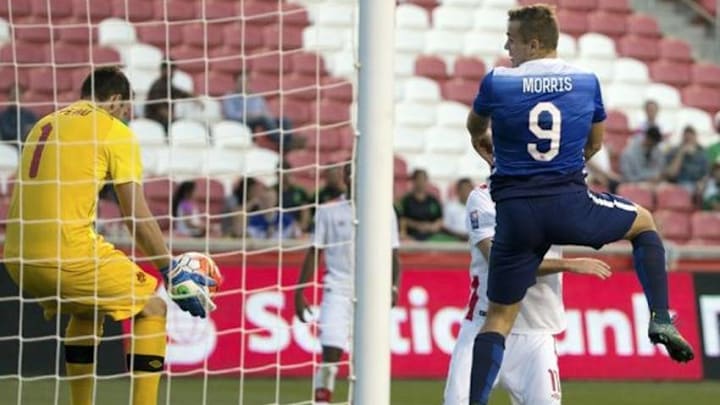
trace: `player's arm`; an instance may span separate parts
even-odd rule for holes
[[[296,316],[303,322],[305,322],[305,315],[308,310],[309,312],[309,306],[304,296],[304,291],[305,285],[312,277],[315,271],[316,263],[316,259],[322,250],[312,246],[307,250],[301,269],[294,295],[295,311]]]
[[[601,279],[608,279],[611,275],[610,266],[606,263],[600,260],[591,258],[564,258],[560,259],[552,258],[546,258],[541,263],[538,269],[538,276],[544,276],[561,272],[570,272],[580,274],[593,275]]]
[[[136,182],[128,182],[115,185],[115,190],[118,198],[120,211],[125,219],[126,224],[130,232],[134,237],[135,241],[145,255],[149,256],[154,264],[158,268],[166,268],[169,264],[170,254],[165,243],[163,234],[158,224],[148,206],[144,196],[142,185]]]
[[[397,298],[399,290],[400,280],[400,269],[399,248],[393,248],[392,251],[392,306],[395,306],[397,302]]]
[[[474,149],[489,165],[493,166],[493,159],[492,140],[488,131],[491,117],[478,114],[474,111],[471,110],[468,115],[466,123],[466,126],[471,138],[471,143]]]
[[[590,160],[602,147],[604,135],[604,122],[600,121],[602,122],[597,122],[592,125],[591,130],[586,142],[584,149],[584,156],[586,162]]]

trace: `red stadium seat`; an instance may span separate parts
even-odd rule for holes
[[[33,12],[30,1],[0,1],[0,16],[6,19],[10,22],[13,22],[24,17],[30,16]],[[13,11],[11,16],[10,9]],[[12,2],[12,7],[9,6]]]
[[[249,82],[251,87],[255,92],[260,93],[279,92],[279,78],[277,74],[265,74],[254,72],[249,76]]]
[[[278,75],[281,73],[285,74],[289,72],[291,67],[290,59],[283,57],[278,53],[270,53],[257,56],[252,56],[247,59],[248,66],[253,72],[257,72],[265,74],[274,74]]]
[[[588,31],[588,20],[586,12],[572,11],[564,9],[560,9],[557,14],[558,23],[562,32],[566,33],[573,36],[580,36]]]
[[[454,63],[453,76],[478,83],[484,77],[486,70],[484,62],[480,58],[462,57],[458,57]]]
[[[171,178],[163,177],[159,177],[157,178],[148,178],[143,181],[143,188],[145,196],[149,201],[164,203],[168,204],[171,200],[172,195],[175,185]]]
[[[47,59],[47,55],[46,51],[43,47],[35,46],[30,47],[26,46],[18,46],[14,50],[12,44],[5,44],[0,50],[0,62],[12,64],[33,64],[45,62]]]
[[[682,99],[684,104],[691,107],[702,109],[711,114],[715,114],[720,108],[720,89],[693,85],[685,88],[682,92]]]
[[[33,13],[32,14],[33,16],[52,23],[57,23],[71,16],[73,11],[72,2],[71,0],[54,0],[50,2],[43,0],[31,0]],[[13,9],[15,4],[19,2],[18,1],[13,1]]]
[[[117,65],[121,63],[121,58],[116,50],[108,47],[94,47],[91,51],[91,57],[90,61],[96,65]]]
[[[689,212],[695,208],[693,204],[691,194],[683,187],[673,184],[662,184],[655,188],[657,202],[656,209],[664,210],[683,211]]]
[[[292,168],[298,168],[315,165],[317,160],[317,150],[315,149],[315,145],[319,146],[315,138],[316,134],[313,130],[312,133],[308,133],[304,134],[307,141],[306,149],[302,150],[294,150],[287,153],[285,159]],[[313,142],[313,147],[308,146]],[[299,173],[302,171],[293,171]]]
[[[285,96],[294,100],[299,100],[312,101],[317,99],[317,92],[319,84],[316,77],[310,76],[304,76],[291,74],[283,77],[282,85],[284,94]]]
[[[352,83],[345,79],[333,78],[327,78],[323,80],[321,92],[321,96],[324,100],[325,98],[345,102],[352,102],[353,92]]]
[[[309,24],[308,11],[302,6],[298,4],[281,3],[282,10],[283,16],[283,23],[285,26],[289,26],[301,28],[306,28]]]
[[[679,39],[667,38],[663,38],[659,44],[660,54],[661,58],[674,61],[688,63],[692,63],[693,61],[690,45],[685,41]]]
[[[327,71],[324,63],[324,59],[320,54],[309,52],[303,52],[301,53],[295,53],[289,56],[291,63],[291,70],[297,74],[314,76],[318,74],[321,76],[327,75]]]
[[[628,122],[627,116],[623,112],[616,110],[611,110],[607,112],[607,118],[605,122],[605,126],[607,131],[628,135],[631,133]]]
[[[155,19],[155,7],[148,6],[147,0],[113,0],[112,7],[113,5],[113,15],[123,19],[126,19],[132,22],[138,22],[149,21]],[[162,19],[163,14],[161,10],[157,15],[158,15],[157,19]]]
[[[694,213],[691,218],[692,226],[692,235],[693,239],[711,240],[720,245],[720,213],[699,211]]]
[[[539,0],[518,0],[518,4],[523,6],[528,5],[537,4]],[[546,0],[548,1],[543,1],[544,4],[559,6],[560,2],[560,0]]]
[[[138,25],[136,29],[138,36],[140,42],[146,43],[157,47],[164,52],[169,47],[175,47],[183,44],[183,31],[181,25],[170,25],[160,22],[155,24],[145,25]]]
[[[442,58],[435,56],[419,56],[416,60],[414,69],[416,75],[430,78],[439,82],[442,82],[448,79],[447,67],[444,60]]]
[[[240,3],[241,13],[235,14],[245,16],[245,24],[259,28],[267,26],[267,25],[279,23],[279,16],[277,8],[278,2],[257,2],[245,1]]]
[[[660,54],[658,41],[650,38],[629,35],[619,39],[618,48],[620,55],[639,59],[646,62],[650,62],[658,59]]]
[[[612,14],[600,11],[590,14],[588,18],[588,25],[589,31],[591,31],[603,34],[613,38],[617,38],[625,34],[627,30],[626,23],[626,16],[623,14]]]
[[[280,25],[279,23],[267,26],[263,29],[263,41],[265,46],[273,50],[281,50],[288,51],[301,49],[303,45],[302,33],[303,29],[295,26]]]
[[[237,4],[238,2],[202,2],[201,8],[204,8],[205,18],[208,20],[223,19],[228,18],[228,16],[240,16],[239,8]]]
[[[89,60],[87,47],[85,46],[75,44],[73,45],[56,44],[53,46],[48,46],[47,50],[45,53],[48,62],[53,61],[56,65],[73,64],[86,64]]]
[[[97,41],[97,30],[89,26],[85,27],[81,26],[59,26],[54,28],[54,38],[60,40],[64,43],[70,45],[79,45],[86,46],[93,41]]]
[[[72,12],[75,20],[78,21],[87,21],[89,17],[91,22],[97,22],[110,17],[113,16],[113,4],[109,1],[95,1],[91,2],[86,0],[73,0]]]
[[[243,55],[236,50],[228,47],[221,47],[209,50],[208,54],[210,58],[208,65],[209,70],[233,74],[236,75],[245,69]]]
[[[653,81],[664,83],[678,87],[683,87],[691,83],[691,65],[684,63],[674,62],[666,60],[661,60],[655,62],[650,65],[650,76]]]
[[[339,102],[330,100],[322,100],[316,104],[318,106],[311,111],[311,118],[318,114],[317,121],[318,123],[323,125],[328,124],[334,124],[344,122],[348,122],[350,119],[350,113],[349,104]]]
[[[184,39],[186,44],[202,49],[203,47],[212,48],[220,45],[224,42],[223,33],[225,25],[226,24],[212,23],[205,24],[197,22],[199,23],[192,23],[182,26],[182,32],[181,39]]]
[[[695,85],[715,87],[716,88],[720,88],[720,66],[713,64],[700,62],[692,65],[691,74],[692,81]]]
[[[637,36],[653,38],[659,38],[663,36],[658,25],[657,20],[653,17],[636,13],[629,16],[627,20],[627,28],[629,34]]]
[[[194,85],[197,94],[202,94],[217,97],[227,94],[236,88],[236,81],[232,74],[210,71],[206,82],[205,77],[205,72],[194,76]]]
[[[181,46],[172,49],[170,53],[173,62],[179,70],[192,74],[193,73],[206,72],[205,60],[206,61],[204,50],[192,47]]]
[[[20,102],[25,104],[25,106],[31,110],[39,117],[45,116],[55,110],[55,103],[45,94],[32,91],[26,91],[22,96]]]
[[[587,12],[595,10],[598,6],[598,0],[559,0],[559,5],[560,9],[567,9]]]
[[[624,197],[645,208],[651,211],[655,209],[655,200],[653,190],[648,186],[643,184],[627,183],[622,183],[617,190],[617,194]]]
[[[401,157],[396,155],[394,158],[394,179],[403,180],[407,179],[408,173],[408,166],[405,160]]]
[[[287,97],[280,100],[279,96],[268,101],[268,105],[271,111],[279,117],[285,117],[290,119],[294,126],[301,126],[305,124],[314,124],[310,120],[311,115],[310,111],[311,107],[306,100],[298,100]]]
[[[155,4],[155,14],[158,18],[163,17],[169,21],[186,21],[200,19],[200,17],[196,12],[194,4],[184,1],[172,0],[156,1]]]
[[[467,105],[471,105],[474,99],[476,94],[477,82],[473,82],[459,78],[452,79],[444,83],[441,88],[443,98],[447,100],[457,101]]]
[[[691,229],[689,217],[688,213],[673,211],[665,211],[661,210],[654,213],[653,215],[659,230],[663,238],[679,244],[683,244],[691,237]]]
[[[717,11],[717,4],[716,0],[699,0],[700,5],[713,16],[716,15]]]
[[[35,92],[47,94],[46,95],[47,100],[52,100],[54,95],[62,92],[72,90],[72,78],[65,75],[57,75],[52,68],[37,68],[30,71],[29,81],[30,85],[29,90]]]
[[[262,30],[255,29],[251,26],[247,26],[243,27],[240,23],[232,24],[225,28],[226,45],[237,50],[243,50],[246,52],[260,48],[264,45],[264,39]]]
[[[208,201],[211,203],[224,203],[225,195],[223,184],[215,179],[205,178],[200,178],[195,181],[195,200],[200,206],[204,206]]]
[[[611,13],[622,14],[629,14],[633,12],[628,0],[599,0],[598,3],[598,9]]]
[[[14,28],[14,36],[15,40],[30,43],[38,43],[45,44],[50,42],[51,36],[50,26],[39,26],[35,25],[31,26],[17,25]]]

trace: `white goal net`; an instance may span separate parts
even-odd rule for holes
[[[81,83],[94,67],[119,65],[132,86],[132,115],[126,123],[141,144],[144,194],[173,254],[189,251],[207,252],[217,261],[225,280],[216,298],[218,309],[207,319],[192,318],[169,301],[162,286],[157,292],[168,300],[167,329],[168,343],[158,404],[310,404],[316,387],[313,376],[321,362],[317,317],[322,289],[323,255],[313,257],[314,272],[303,293],[313,312],[305,324],[295,317],[293,298],[304,256],[313,243],[313,215],[319,205],[338,199],[345,191],[343,168],[354,160],[357,65],[357,0],[4,0],[0,2],[0,100],[3,112],[0,151],[0,241],[15,218],[6,219],[14,189],[23,188],[21,151],[28,131],[39,118],[79,100]],[[70,404],[64,345],[67,315],[45,320],[36,297],[21,293],[4,271],[0,271],[0,384],[0,404]],[[131,323],[107,320],[96,354],[94,403],[130,404],[132,395],[125,360]],[[108,186],[98,193],[96,230],[153,275],[158,275],[126,229],[114,190]],[[348,403],[351,392],[349,356],[342,356],[332,403]],[[58,152],[53,174],[58,190],[65,186],[60,173],[69,158]],[[47,140],[40,139],[27,147],[37,148]],[[18,198],[20,205],[39,203]],[[352,244],[351,237],[333,244]],[[41,201],[48,205],[60,205],[60,201]]]

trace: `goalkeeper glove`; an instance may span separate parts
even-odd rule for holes
[[[167,290],[171,299],[184,311],[188,312],[193,316],[205,318],[208,312],[212,312],[216,307],[209,295],[208,291],[205,287],[217,285],[213,279],[201,274],[178,268],[176,263],[173,259],[169,265],[160,269]]]

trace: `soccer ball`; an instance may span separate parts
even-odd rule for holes
[[[211,299],[219,289],[224,280],[219,268],[211,257],[202,253],[196,252],[186,252],[175,257],[176,266],[190,272],[202,273],[204,275],[214,280],[216,284],[215,286],[205,287],[208,292]]]

